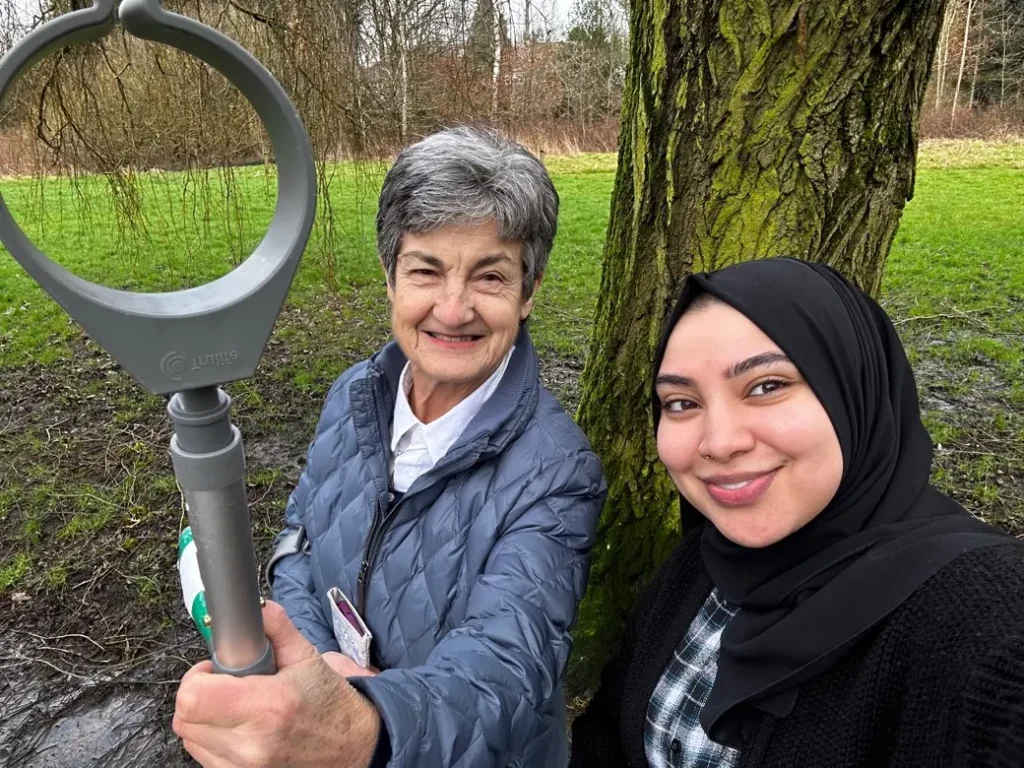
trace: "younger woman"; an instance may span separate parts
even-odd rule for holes
[[[921,421],[914,376],[893,326],[880,306],[829,268],[786,258],[746,263],[689,279],[667,325],[655,363],[654,420],[660,457],[681,494],[684,538],[639,602],[593,702],[574,725],[572,766],[801,766],[1024,766],[1024,545],[978,520],[928,484],[933,447]]]

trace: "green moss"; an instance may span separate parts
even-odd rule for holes
[[[973,488],[973,496],[977,503],[982,506],[987,506],[995,503],[999,498],[1001,491],[997,485],[989,483],[978,483]]]
[[[11,512],[17,505],[19,496],[23,493],[23,488],[15,487],[0,490],[0,522],[6,521]]]
[[[665,71],[667,64],[666,37],[676,34],[676,30],[665,29],[669,13],[670,0],[652,0],[651,4],[652,10],[652,28],[647,42],[653,42],[647,67],[647,71],[653,75],[651,81],[658,84],[661,80],[661,74]],[[655,88],[655,99],[658,100],[661,96],[659,89]]]
[[[28,554],[24,553],[19,553],[12,558],[4,561],[0,568],[0,594],[20,585],[30,572],[32,561]]]
[[[67,585],[68,572],[66,567],[62,565],[58,565],[47,570],[44,580],[48,587],[54,589],[62,588]]]
[[[152,494],[162,495],[175,494],[179,493],[177,483],[173,475],[168,473],[151,476],[149,489]]]
[[[64,539],[72,539],[93,534],[108,524],[113,516],[109,509],[98,513],[82,514],[76,514],[58,533],[58,537]]]
[[[274,467],[272,468],[265,468],[249,474],[248,483],[254,486],[267,486],[271,485],[281,477],[281,469]]]
[[[734,10],[731,2],[724,2],[720,5],[718,19],[719,31],[728,44],[733,54],[734,63],[738,70],[743,65],[742,47],[736,27],[733,21],[733,17]]]
[[[1018,383],[1014,385],[1009,395],[1009,399],[1012,404],[1020,406],[1024,404],[1024,385]]]
[[[162,592],[161,586],[153,579],[147,576],[139,576],[134,579],[134,585],[139,599],[146,603],[155,603],[160,601]]]
[[[955,425],[945,421],[938,416],[932,413],[923,413],[922,420],[931,437],[932,441],[937,445],[949,446],[955,442],[962,434],[961,429]]]
[[[33,515],[29,515],[23,522],[21,528],[21,538],[29,546],[39,544],[42,538],[43,527],[40,517]]]
[[[110,523],[118,506],[116,502],[105,494],[101,490],[89,485],[81,485],[72,490],[69,496],[72,508],[76,512],[69,522],[62,527],[58,533],[58,537],[62,539],[74,539],[79,537],[92,535]]]

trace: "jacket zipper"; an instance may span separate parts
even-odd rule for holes
[[[398,503],[393,505],[386,514],[380,514],[380,501],[375,504],[374,518],[364,551],[364,555],[357,580],[357,612],[366,622],[366,602],[370,575],[374,567],[388,527],[409,495],[408,491]],[[463,466],[471,466],[479,460],[480,453],[476,452],[465,461],[450,465],[444,473],[436,477],[421,488],[416,489],[417,493],[428,489],[442,480],[462,470]]]
[[[370,571],[379,552],[387,526],[393,518],[396,511],[401,506],[401,501],[396,504],[384,515],[380,514],[380,506],[379,501],[375,506],[374,518],[364,551],[364,556],[361,564],[357,582],[357,610],[365,622],[366,615],[365,611]]]

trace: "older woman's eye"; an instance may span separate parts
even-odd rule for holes
[[[772,394],[783,389],[789,385],[789,383],[781,380],[768,380],[757,383],[750,391],[750,395],[755,396],[763,396]]]

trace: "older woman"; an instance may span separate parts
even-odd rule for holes
[[[343,374],[331,387],[308,456],[308,463],[286,508],[286,525],[272,567],[274,597],[320,658],[289,632],[276,604],[267,607],[268,633],[287,658],[301,679],[291,694],[263,692],[285,711],[273,734],[266,734],[267,711],[219,725],[217,738],[194,725],[209,725],[196,685],[180,696],[176,727],[194,756],[216,762],[222,756],[275,764],[368,765],[415,766],[564,766],[568,759],[562,677],[571,648],[570,632],[587,582],[590,550],[605,492],[600,464],[580,431],[538,379],[538,361],[526,326],[556,232],[558,196],[542,164],[523,148],[489,133],[457,128],[430,136],[402,152],[385,178],[377,217],[378,247],[392,309],[393,341]],[[340,655],[331,597],[346,595],[373,635],[367,669]],[[226,687],[219,701],[231,708]]]

